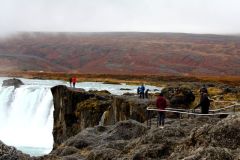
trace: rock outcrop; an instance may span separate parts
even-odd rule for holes
[[[114,96],[109,94],[111,93],[104,91],[92,91],[88,92],[76,90],[69,88],[65,86],[56,86],[51,89],[53,95],[54,107],[54,126],[53,130],[54,142],[54,148],[59,145],[63,142],[68,138],[75,135],[82,130],[86,128],[95,126],[99,124],[104,125],[112,125],[117,122],[125,120],[132,119],[142,122],[146,121],[147,117],[146,108],[152,101],[145,100],[141,100],[135,96]]]
[[[128,96],[124,95],[122,96],[114,96],[113,98],[113,102],[109,108],[105,111],[103,116],[101,120],[101,124],[104,125],[112,125],[116,123],[117,122],[126,120],[131,119],[135,120],[139,122],[143,122],[147,120],[147,113],[146,108],[155,102],[152,101],[154,100],[142,100],[135,96]]]
[[[4,143],[0,141],[0,160],[19,160],[17,159],[24,160],[28,160],[30,159],[30,155],[25,154],[20,151],[19,151],[14,147],[8,146],[4,144]]]
[[[190,136],[179,145],[175,149],[174,153],[172,154],[170,158],[176,157],[180,159],[184,158],[188,160],[201,159],[219,159],[217,160],[226,159],[230,159],[228,160],[236,159],[236,160],[240,158],[240,127],[239,129],[240,123],[240,114],[236,115],[231,115],[214,125],[210,123],[197,128],[194,128],[191,132]]]
[[[190,104],[195,101],[195,97],[191,89],[184,87],[167,87],[162,90],[162,92],[167,99],[168,99],[170,103],[170,107],[173,108],[182,108],[189,109]]]
[[[98,124],[104,111],[108,108],[111,103],[111,97],[107,94],[101,95],[103,94],[97,94],[94,92],[86,92],[67,88],[66,86],[56,86],[51,89],[53,95],[54,111],[54,126],[53,130],[54,142],[54,147],[60,144],[70,137],[75,135],[83,129],[89,127],[94,126]]]
[[[116,125],[106,126],[96,126],[92,128],[88,128],[79,133],[75,136],[70,138],[51,153],[54,156],[68,159],[86,159],[90,160],[99,159],[132,159],[136,160],[141,159],[148,159],[152,160],[159,159],[186,159],[191,160],[200,159],[215,160],[228,159],[230,160],[239,159],[240,155],[239,149],[240,151],[239,139],[240,131],[239,127],[240,121],[240,115],[234,115],[222,120],[221,119],[204,117],[205,118],[183,119],[180,126],[180,123],[174,120],[168,120],[164,129],[153,127],[149,129],[143,124],[133,120],[122,121],[117,123]]]
[[[24,84],[21,80],[14,78],[12,79],[4,80],[2,86],[15,86],[13,87],[17,88]]]
[[[120,121],[132,119],[142,123],[147,120],[147,113],[146,108],[150,106],[155,106],[155,99],[140,99],[136,96],[133,95],[127,96],[128,95],[116,96],[111,95],[107,92],[102,92],[94,91],[88,92],[76,90],[69,88],[65,86],[56,86],[51,89],[54,99],[54,127],[53,131],[54,141],[54,149],[70,137],[75,135],[86,128],[95,126],[99,124],[103,126],[108,125],[113,125]],[[188,105],[194,100],[194,96],[191,90],[186,88],[175,90],[178,94],[171,97],[170,93],[175,88],[165,89],[165,93],[168,97],[173,99],[177,97],[182,99],[176,102],[184,105]],[[153,118],[156,114],[152,114]]]

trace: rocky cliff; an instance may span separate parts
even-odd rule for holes
[[[113,98],[113,102],[111,105],[104,113],[101,120],[101,125],[111,125],[116,123],[117,122],[126,120],[131,119],[133,119],[139,122],[143,122],[147,120],[147,115],[146,108],[154,103],[154,101],[145,99],[145,100],[139,98],[135,96],[114,96]]]
[[[98,124],[104,111],[108,108],[111,103],[111,98],[108,94],[102,95],[96,94],[79,90],[70,89],[65,86],[56,86],[51,89],[53,95],[54,111],[54,126],[53,130],[54,142],[54,147],[60,144],[68,138],[75,135],[84,128],[94,126]]]
[[[65,86],[56,86],[51,89],[53,95],[54,111],[54,126],[53,130],[54,142],[54,148],[59,145],[63,142],[68,138],[75,135],[82,130],[88,127],[92,127],[98,125],[112,125],[119,121],[133,119],[143,123],[147,119],[146,108],[154,101],[148,100],[141,100],[135,96],[114,96],[105,91],[96,91],[86,92],[82,90],[69,88]]]
[[[57,86],[52,89],[54,97],[55,112],[54,113],[54,132],[55,140],[61,140],[54,143],[58,143],[50,155],[63,159],[86,159],[90,160],[99,159],[132,159],[136,160],[141,159],[186,159],[190,160],[199,159],[206,159],[210,160],[221,159],[231,159],[229,160],[239,159],[240,144],[239,142],[240,128],[240,115],[231,115],[224,119],[209,117],[189,118],[185,118],[180,121],[176,119],[167,119],[166,125],[164,129],[153,126],[149,128],[143,123],[146,119],[146,107],[153,104],[155,100],[141,100],[134,96],[120,96],[102,95],[92,92],[80,92],[71,90],[64,86]],[[67,99],[74,96],[75,101],[73,109],[67,111],[64,107],[68,106]],[[67,124],[68,118],[73,116],[75,120],[74,125],[68,126]],[[92,123],[81,123],[81,121],[86,122],[92,117],[96,117],[96,121],[94,121],[96,126]],[[104,108],[104,109],[97,113],[94,112],[90,113],[88,108],[94,108],[94,111]],[[103,107],[98,107],[104,102]],[[79,116],[83,112],[85,116]],[[92,113],[96,115],[89,117]],[[97,120],[101,122],[99,126]],[[92,104],[99,101],[96,105]],[[95,126],[89,128],[88,126]]]
[[[99,124],[102,125],[112,125],[117,122],[132,119],[144,123],[147,119],[147,113],[146,108],[150,106],[155,106],[155,98],[147,99],[140,99],[135,95],[126,95],[118,96],[110,95],[110,93],[105,91],[94,91],[86,92],[82,90],[69,88],[65,86],[56,86],[51,89],[53,95],[54,107],[54,125],[53,134],[55,143],[54,148],[60,144],[68,138],[76,134],[80,131],[88,127],[92,127]],[[164,93],[170,102],[170,107],[174,107],[178,106],[183,107],[190,104],[194,100],[194,96],[191,90],[186,88],[165,88]],[[153,117],[156,113],[152,115]]]
[[[180,159],[195,160],[199,159],[214,160],[220,160],[224,159],[231,160],[238,160],[240,157],[239,132],[240,134],[240,114],[236,115],[231,115],[225,119],[210,118],[206,117],[205,118],[183,119],[181,124],[175,120],[168,120],[164,129],[158,128],[154,126],[150,128],[143,124],[133,120],[122,121],[117,123],[116,125],[104,126],[96,126],[92,128],[88,128],[67,140],[59,147],[52,152],[51,155],[65,159],[85,159],[89,160],[104,159],[131,159],[136,160],[147,159],[151,160],[160,159],[165,159],[174,160]]]

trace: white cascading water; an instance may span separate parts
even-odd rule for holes
[[[0,87],[0,138],[5,144],[13,146],[30,154],[34,155],[38,155],[45,154],[51,151],[53,143],[52,128],[53,130],[53,98],[51,93],[50,88],[46,87],[30,85],[24,85],[19,88],[15,89],[12,87]],[[31,153],[30,149],[34,150],[34,147],[36,152],[41,152],[39,153]]]

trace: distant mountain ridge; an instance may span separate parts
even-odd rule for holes
[[[182,75],[231,75],[240,76],[240,36],[234,36],[208,35],[176,33],[143,33],[139,32],[93,33],[45,33],[35,32],[33,33],[20,33],[17,35],[0,40],[0,71],[43,71],[66,72],[74,72],[94,74],[96,73],[111,74],[159,74]]]

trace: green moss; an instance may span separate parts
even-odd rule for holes
[[[76,111],[79,112],[77,111],[90,110],[101,110],[103,106],[105,109],[105,107],[110,105],[110,102],[108,101],[99,100],[95,98],[91,98],[89,99],[88,99],[77,104],[77,108]]]

